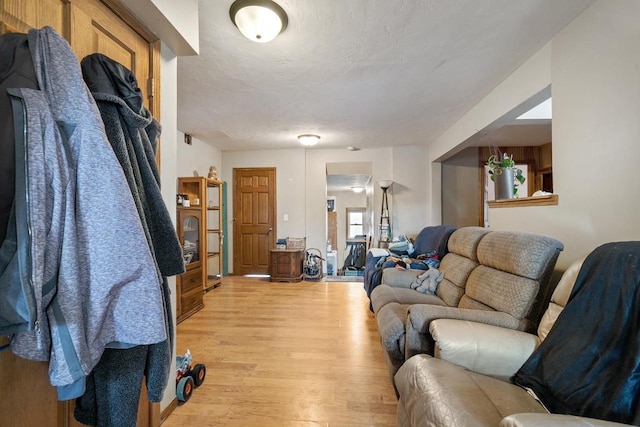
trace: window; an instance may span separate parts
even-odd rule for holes
[[[366,208],[346,208],[347,216],[347,222],[346,220],[347,228],[346,232],[347,234],[347,239],[352,239],[358,237],[364,237],[366,234],[365,226],[365,222]]]

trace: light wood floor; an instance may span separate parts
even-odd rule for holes
[[[206,363],[207,375],[204,383],[194,391],[189,401],[177,407],[164,423],[162,427],[213,426],[273,427],[296,426],[350,427],[361,426],[396,426],[396,396],[385,366],[374,316],[368,309],[368,300],[360,282],[330,282],[272,283],[265,279],[251,279],[239,277],[225,277],[222,286],[205,294],[205,308],[179,325],[177,329],[177,350],[179,354],[190,348],[195,363]]]

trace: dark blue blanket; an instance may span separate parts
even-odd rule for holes
[[[546,339],[516,374],[513,379],[516,384],[532,389],[550,412],[590,417],[618,422],[640,425],[640,242],[617,242],[603,245],[594,250],[586,259],[580,271],[568,302]]]

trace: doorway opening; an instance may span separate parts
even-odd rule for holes
[[[373,195],[372,172],[373,166],[371,162],[340,162],[326,164],[327,202],[327,253],[326,272],[328,277],[345,275],[345,261],[350,260],[357,251],[365,251],[369,248],[373,232]],[[355,270],[350,270],[348,274],[353,274],[354,282],[359,276],[357,256],[355,262]]]

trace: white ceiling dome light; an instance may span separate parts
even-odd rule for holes
[[[234,24],[246,38],[255,42],[262,43],[266,43],[272,40],[286,28],[288,23],[288,18],[286,12],[277,4],[270,0],[237,0],[230,6],[230,18]]]
[[[298,136],[298,141],[299,139],[300,143],[306,146],[312,146],[316,144],[319,141],[320,137],[319,135],[311,134],[304,134]]]

